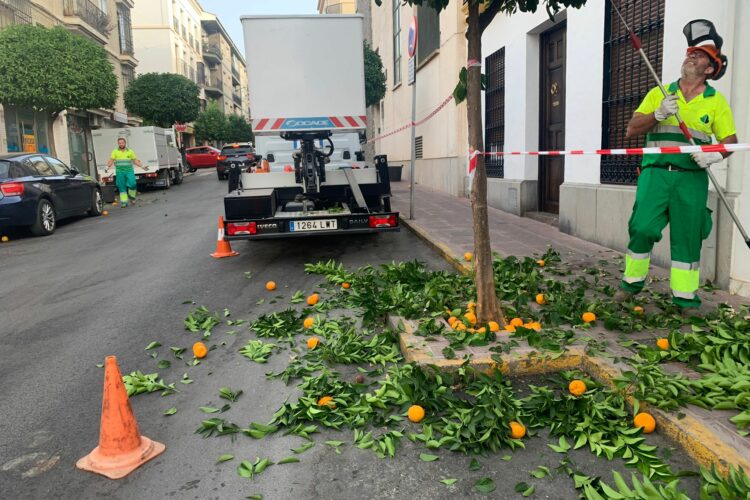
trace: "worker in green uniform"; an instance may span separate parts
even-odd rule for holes
[[[133,150],[128,148],[125,138],[118,138],[118,148],[113,150],[110,158],[107,164],[107,172],[114,163],[116,171],[115,181],[119,194],[121,207],[127,207],[129,202],[135,202],[137,185],[136,178],[134,173],[133,164],[148,171],[148,167],[144,167],[141,162],[137,159]]]
[[[701,301],[697,294],[700,281],[700,259],[702,242],[712,229],[711,211],[707,208],[708,182],[707,168],[723,160],[729,153],[701,152],[690,154],[648,154],[643,157],[633,210],[629,223],[629,241],[624,274],[621,285],[614,298],[619,302],[627,301],[643,288],[648,273],[652,248],[661,239],[663,228],[670,223],[671,275],[670,283],[673,303],[682,308],[699,308]],[[693,44],[688,30],[692,23],[701,21],[713,27],[709,21],[695,20],[684,27],[689,46],[681,68],[681,78],[667,86],[668,94],[665,98],[658,87],[651,90],[636,110],[628,125],[627,138],[646,133],[646,147],[690,146],[679,126],[676,113],[682,118],[697,144],[711,144],[713,136],[719,143],[732,144],[737,142],[736,130],[731,110],[725,97],[711,86],[706,80],[720,78],[726,69],[727,59],[720,52],[722,40],[714,31]]]

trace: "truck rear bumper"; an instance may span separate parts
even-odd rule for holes
[[[270,218],[230,220],[225,221],[225,239],[229,241],[264,239],[349,234],[362,234],[382,232],[399,232],[399,212],[380,212],[382,213],[347,214],[292,218]],[[304,230],[297,227],[300,222],[309,223],[313,221],[326,222],[325,229]],[[335,228],[331,228],[331,221],[335,221]]]

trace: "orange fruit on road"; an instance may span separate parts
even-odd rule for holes
[[[472,312],[467,312],[464,316],[469,322],[471,325],[475,325],[477,321],[476,315]]]
[[[454,316],[450,316],[447,321],[448,321],[448,324],[453,328],[458,320],[458,318]]]
[[[575,397],[579,397],[585,393],[587,389],[586,384],[581,380],[575,379],[570,382],[568,388],[570,393]]]
[[[639,306],[635,306],[632,311],[636,314],[640,314],[639,315],[644,313],[644,311],[643,307]]]
[[[315,349],[318,345],[320,340],[316,337],[312,337],[307,340],[307,346],[309,350]]]
[[[487,323],[491,332],[495,332],[499,331],[500,327],[498,323],[494,321],[491,321]]]
[[[660,338],[656,341],[656,345],[662,350],[668,350],[670,347],[670,343],[668,339],[666,338]]]
[[[347,289],[349,289],[351,287],[350,283],[346,282],[342,283],[342,288]]]
[[[536,331],[540,331],[542,328],[541,324],[538,322],[530,322],[523,326],[525,327]]]
[[[425,410],[421,406],[417,405],[413,405],[409,407],[407,412],[407,416],[410,421],[415,423],[419,423],[425,416]]]
[[[648,413],[644,412],[641,412],[634,417],[634,423],[635,427],[639,427],[643,428],[643,433],[652,433],[656,427],[656,423],[654,417]]]
[[[537,304],[542,305],[546,304],[546,299],[544,295],[545,294],[540,293],[536,295],[535,299]]]
[[[306,317],[303,323],[304,328],[309,329],[313,327],[315,322],[314,318],[310,317]]]
[[[467,329],[467,326],[463,323],[459,321],[458,321],[455,323],[454,330],[461,331],[463,331]]]
[[[513,333],[516,331],[516,326],[511,323],[512,324],[507,324],[504,329],[508,332]]]
[[[486,331],[486,327],[482,327],[478,329],[477,328],[476,333],[485,333]]]
[[[199,341],[193,344],[192,349],[195,358],[202,359],[207,355],[208,350],[206,346],[203,342]]]
[[[313,306],[317,304],[319,300],[319,294],[315,293],[307,297],[307,304],[311,306]]]
[[[464,260],[468,261],[467,262],[472,260],[473,258],[473,254],[470,252],[466,252],[464,255]]]
[[[104,216],[108,216],[109,214],[110,213],[106,210],[104,210],[103,212],[102,210],[102,215]]]
[[[596,316],[594,313],[590,312],[586,312],[582,314],[582,320],[587,323],[590,323],[596,321]]]
[[[526,434],[526,429],[524,425],[516,421],[510,421],[509,425],[511,432],[511,437],[514,439],[519,439],[523,438]]]
[[[269,291],[275,290],[276,288],[276,283],[273,281],[269,281],[265,284],[265,288]]]
[[[523,326],[524,324],[523,320],[520,318],[513,318],[510,323],[511,325],[515,327],[519,326]]]
[[[322,396],[318,401],[318,406],[325,406],[331,408],[336,408],[336,405],[334,401],[332,396]]]
[[[544,267],[545,265],[545,261],[541,259],[539,260],[537,260],[537,264],[541,267]]]

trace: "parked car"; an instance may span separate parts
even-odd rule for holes
[[[37,153],[14,153],[0,155],[0,226],[28,226],[33,234],[40,236],[52,234],[56,228],[58,220],[72,216],[87,214],[98,217],[103,211],[103,198],[97,181],[66,165],[58,159],[48,155]]]
[[[185,152],[187,164],[190,170],[193,170],[197,168],[203,168],[216,167],[217,163],[217,158],[220,154],[220,150],[210,146],[200,146],[196,147],[187,148]]]
[[[228,179],[228,169],[232,166],[237,167],[243,170],[250,166],[254,160],[255,150],[252,145],[248,143],[235,143],[231,144],[225,144],[222,148],[217,160],[216,168],[219,180]]]

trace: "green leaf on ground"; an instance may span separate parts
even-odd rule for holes
[[[156,341],[152,341],[146,346],[145,350],[149,350],[163,346],[162,345],[162,344]]]
[[[171,366],[171,362],[168,360],[162,359],[157,363],[157,367],[160,369],[165,369],[170,367]]]
[[[170,347],[170,349],[174,355],[176,359],[183,359],[183,354],[186,350],[186,348],[176,347]]]
[[[559,446],[548,444],[546,445],[556,452],[561,453],[565,453],[570,450],[571,447],[564,436],[559,437]]]
[[[300,290],[297,290],[293,295],[291,299],[291,303],[294,304],[300,303],[304,301],[305,301],[305,297],[304,293]]]
[[[481,464],[480,463],[476,458],[472,458],[469,465],[469,470],[472,471],[476,471],[480,469],[481,468]]]
[[[234,455],[230,454],[223,454],[218,458],[216,463],[220,463],[228,461],[234,459]]]
[[[266,299],[262,298],[257,301],[256,300],[256,305],[260,305],[264,303]]]
[[[512,455],[503,455],[501,458],[501,460],[506,461],[511,461],[512,459]]]
[[[337,454],[341,454],[341,450],[340,447],[345,443],[341,441],[331,440],[327,441],[325,441],[325,444],[332,447],[335,451]]]
[[[261,494],[253,494],[255,495],[250,495],[246,497],[247,499],[252,500],[263,500],[263,495]]]
[[[193,383],[193,380],[189,378],[188,374],[186,373],[184,373],[182,378],[180,381],[181,383],[186,385],[189,384]]]
[[[475,490],[481,493],[490,493],[496,489],[496,485],[491,478],[486,477],[478,480],[474,485]]]
[[[280,460],[277,464],[281,464],[296,463],[300,462],[300,459],[296,457],[290,456],[291,457],[286,457]]]
[[[544,466],[538,466],[535,470],[530,473],[534,478],[540,479],[545,477],[551,474],[550,469]]]
[[[218,408],[212,407],[204,407],[206,406],[198,408],[202,411],[202,412],[210,414],[211,413],[216,413],[220,411]]]
[[[243,273],[246,279],[251,279],[252,277],[252,273],[251,271],[247,271]]]
[[[315,446],[315,442],[310,441],[296,448],[291,449],[294,453],[298,454],[302,453]]]
[[[530,488],[529,484],[525,482],[520,482],[515,485],[514,490],[515,492],[522,493]]]
[[[163,415],[167,416],[174,415],[177,411],[176,407],[173,407],[166,410],[163,412]]]
[[[459,480],[455,478],[444,478],[446,479],[441,479],[440,482],[449,486],[454,484]]]
[[[421,461],[428,462],[430,462],[438,460],[439,458],[438,456],[424,453],[420,453],[419,457]]]
[[[223,313],[224,317],[228,317],[232,314],[231,313],[228,308],[224,308]]]
[[[236,402],[239,397],[244,391],[240,390],[234,391],[228,387],[223,387],[219,389],[219,394],[221,398],[226,399],[232,402]]]

